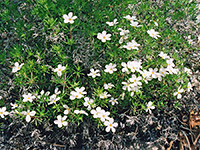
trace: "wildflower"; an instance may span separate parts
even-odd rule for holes
[[[151,109],[155,109],[155,106],[151,105],[153,104],[150,100],[147,105],[146,113],[147,112],[149,111],[150,115],[152,113]]]
[[[34,96],[30,93],[26,94],[24,94],[22,95],[24,99],[23,98],[23,102],[28,102],[26,101],[32,102],[35,97],[36,96]]]
[[[101,99],[104,99],[112,96],[109,94],[107,93],[109,92],[104,91],[106,92],[102,93],[99,95]]]
[[[90,97],[85,97],[84,99],[85,101],[83,105],[86,107],[89,107],[86,109],[91,110],[91,106],[94,102],[94,100],[89,98]]]
[[[48,105],[54,104],[52,103],[56,104],[57,101],[60,100],[60,97],[55,97],[57,96],[53,95],[50,97],[50,103],[49,101]]]
[[[122,46],[128,50],[134,49],[138,50],[138,46],[140,46],[140,44],[138,44],[135,40],[131,40],[133,41],[127,43],[127,45]]]
[[[100,76],[100,72],[99,74],[100,70],[96,70],[96,72],[93,68],[91,69],[90,70],[90,74],[89,72],[88,76],[92,76],[92,78],[95,78],[96,76]]]
[[[172,95],[176,96],[177,94],[177,99],[181,99],[182,96],[181,93],[184,92],[184,89],[180,89],[180,87],[179,87],[177,92],[176,92]]]
[[[118,104],[118,100],[117,102],[118,99],[114,99],[112,96],[111,99],[108,101],[113,105]]]
[[[149,83],[147,82],[151,80],[151,79],[150,75],[151,77],[151,72],[150,72],[146,70],[142,70],[144,71],[139,71],[139,72],[142,76],[144,81],[146,82],[144,83]]]
[[[177,74],[179,71],[179,69],[176,69],[171,67],[167,67],[166,70],[167,71],[171,74],[174,74],[172,73]]]
[[[105,66],[106,69],[103,71],[110,73],[111,74],[115,71],[117,71],[116,67],[115,69],[116,65],[117,64],[114,64],[110,63],[110,64]]]
[[[119,44],[122,44],[124,40],[128,39],[128,34],[124,35],[122,35],[119,41]]]
[[[168,74],[165,68],[160,68],[158,75],[158,80],[161,81],[163,79],[161,78],[167,75],[165,74]]]
[[[113,25],[118,24],[117,19],[113,19],[115,20],[112,22],[106,22],[106,24],[108,24],[110,26],[115,26]]]
[[[192,73],[191,69],[185,67],[184,70],[189,76],[193,74]]]
[[[80,99],[85,95],[83,94],[87,94],[87,92],[83,90],[85,90],[85,87],[81,87],[81,88],[76,87],[74,92],[73,90],[70,94],[70,99],[72,100],[76,99],[74,98]]]
[[[111,38],[111,34],[106,34],[106,31],[101,32],[103,33],[98,33],[97,36],[97,38],[103,42],[106,42],[106,40],[111,40],[110,36]]]
[[[95,111],[93,108],[90,112],[91,112],[92,115],[93,113],[93,117],[96,118],[100,118],[100,116],[102,109],[99,107],[97,107]]]
[[[192,39],[189,39],[188,42],[191,46],[192,45],[195,43]]]
[[[109,114],[110,116],[110,112],[106,112],[105,110],[101,110],[99,116],[99,117],[102,122],[106,122],[104,121],[110,119]]]
[[[127,82],[123,82],[121,83],[125,85],[121,88],[124,90],[128,89],[126,90],[131,91],[131,87],[133,86],[131,83]]]
[[[169,56],[166,54],[162,52],[160,52],[159,56],[163,59],[169,59]]]
[[[128,65],[124,62],[121,63],[121,65],[125,68],[122,68],[122,72],[126,72],[128,75],[130,73],[128,69]]]
[[[15,65],[12,69],[13,74],[14,73],[21,69],[21,68],[24,64],[23,62],[20,66],[18,62],[14,62],[16,63],[13,65]]]
[[[109,120],[104,122],[104,125],[108,127],[106,127],[106,132],[110,132],[110,129],[113,133],[117,130],[115,129],[118,125],[118,123],[114,122],[114,120],[115,119],[111,118]]]
[[[130,31],[129,30],[125,30],[121,28],[119,28],[117,29],[121,31],[120,34],[122,36],[127,35]]]
[[[75,110],[74,113],[77,114],[84,114],[88,116],[88,113],[83,110]]]
[[[26,115],[26,121],[29,122],[31,121],[31,116],[33,116],[37,113],[35,111],[31,111],[31,113],[29,109],[26,113],[26,111],[22,111],[22,114],[25,115]]]
[[[62,92],[58,90],[60,89],[56,88],[54,91],[54,94],[53,95],[57,96],[58,95]]]
[[[9,104],[12,106],[11,109],[14,109],[18,107],[18,104],[14,103],[15,104],[11,103]]]
[[[70,109],[67,105],[63,105],[63,106],[66,110],[64,112],[65,115],[69,114],[70,110],[71,112],[71,107]]]
[[[131,20],[131,24],[130,25],[134,27],[134,28],[143,26],[141,25],[137,25],[140,23],[132,21]]]
[[[56,123],[60,129],[62,126],[66,126],[69,124],[67,123],[69,122],[65,121],[67,117],[68,116],[63,116],[63,117],[60,115],[58,115],[57,118],[58,119],[54,121],[55,125]]]
[[[153,29],[151,29],[146,32],[152,37],[156,39],[158,38],[156,37],[161,37],[159,34],[159,32],[157,32]]]
[[[0,114],[1,118],[4,118],[4,115],[8,115],[10,113],[6,111],[6,107],[2,107],[1,109],[0,107]]]
[[[189,93],[191,89],[192,91],[192,86],[190,82],[189,82],[187,86],[187,90]]]
[[[111,83],[106,84],[105,82],[104,87],[104,89],[111,89],[111,88],[115,86]]]
[[[157,68],[151,69],[153,68],[149,68],[149,72],[150,72],[152,78],[157,78],[159,74],[157,73],[158,69]]]
[[[0,96],[0,100],[1,99],[4,97]]]
[[[67,16],[66,14],[63,15],[64,23],[68,23],[73,24],[75,19],[77,18],[77,16],[73,16],[73,13],[71,12],[69,12]]]
[[[154,22],[155,26],[158,26],[158,24],[155,20]]]
[[[133,87],[134,86],[142,85],[143,84],[139,81],[142,80],[142,77],[138,76],[140,77],[135,77],[137,76],[133,74],[131,78],[128,80],[133,83]]]
[[[131,72],[135,73],[133,72],[138,71],[139,72],[142,67],[142,64],[140,60],[135,60],[133,61],[129,61],[127,64],[128,68],[132,71]]]
[[[128,15],[124,17],[122,17],[128,20],[129,21],[137,20],[136,17],[137,16],[132,16]]]
[[[54,72],[57,72],[57,75],[60,76],[62,75],[62,70],[63,72],[66,68],[66,67],[61,65],[60,63],[56,69],[54,69]]]

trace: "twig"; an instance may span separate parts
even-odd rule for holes
[[[192,150],[190,144],[190,142],[187,136],[184,131],[181,131],[185,137],[187,141],[189,150]]]
[[[173,140],[172,142],[171,140],[170,145],[167,149],[168,150],[170,150],[173,144]]]

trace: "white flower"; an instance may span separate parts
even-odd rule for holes
[[[191,46],[192,45],[195,43],[192,39],[189,39],[188,42]]]
[[[23,102],[28,102],[26,101],[32,102],[35,97],[36,96],[34,96],[30,93],[26,94],[24,94],[22,95],[24,99],[23,98]]]
[[[137,25],[140,23],[132,21],[131,20],[131,24],[130,25],[134,27],[134,28],[143,26],[141,25]]]
[[[84,97],[84,94],[87,94],[87,92],[83,90],[85,90],[85,87],[81,87],[81,88],[76,87],[75,90],[76,91],[71,91],[70,94],[70,99],[73,100],[77,98],[78,99],[82,99],[80,98]]]
[[[120,34],[122,36],[126,35],[131,31],[127,30],[123,30],[122,28],[119,28],[117,29],[121,31]]]
[[[0,96],[0,100],[1,99],[4,97]]]
[[[6,107],[2,107],[1,109],[0,107],[0,114],[1,118],[4,118],[4,115],[8,115],[10,113],[6,111]]]
[[[154,108],[156,107],[151,105],[153,104],[150,100],[147,105],[146,113],[147,112],[149,111],[150,115],[152,113],[151,109],[156,109]]]
[[[67,105],[63,105],[63,107],[67,110],[64,110],[64,114],[66,115],[69,114],[70,110],[71,112],[71,107],[70,109]]]
[[[111,83],[106,84],[105,82],[104,87],[104,89],[111,89],[111,88],[115,86]]]
[[[145,83],[149,83],[147,82],[149,81],[153,78],[149,77],[151,76],[151,72],[150,72],[146,70],[142,70],[144,71],[139,71],[139,72],[143,77],[143,81],[144,79]]]
[[[152,37],[156,39],[158,38],[156,37],[161,37],[159,34],[159,32],[157,32],[153,29],[151,29],[146,32]]]
[[[63,117],[60,115],[58,115],[57,118],[58,119],[54,121],[55,125],[56,123],[60,129],[62,126],[66,126],[69,124],[67,123],[69,122],[65,121],[67,117],[68,116],[63,116]]]
[[[162,52],[160,52],[159,56],[163,59],[169,59],[170,57],[166,54]]]
[[[191,69],[185,67],[184,70],[190,77],[192,74],[192,73]]]
[[[9,104],[13,107],[10,109],[14,109],[18,107],[18,104],[14,103],[15,104],[11,103]]]
[[[95,78],[96,76],[100,76],[100,72],[99,74],[100,70],[96,70],[96,71],[92,68],[91,70],[90,68],[90,73],[86,75],[91,76],[93,77],[91,78]]]
[[[103,71],[110,73],[111,74],[115,71],[117,71],[116,67],[115,69],[116,65],[117,64],[114,64],[110,63],[110,64],[105,66],[106,69]]]
[[[112,96],[109,94],[107,93],[109,92],[104,91],[106,92],[102,93],[99,95],[101,99],[104,99]]]
[[[168,74],[165,68],[160,68],[158,75],[158,80],[161,81],[163,79],[161,78],[167,75],[165,74]]]
[[[128,20],[129,21],[137,20],[136,17],[137,16],[132,16],[128,15],[124,17],[122,17]]]
[[[128,39],[128,34],[126,35],[124,35],[120,37],[119,44],[122,44],[124,40]]]
[[[77,18],[77,16],[73,16],[73,13],[71,12],[69,12],[67,16],[66,14],[63,15],[64,23],[68,23],[73,24],[75,19]]]
[[[131,40],[133,41],[127,43],[127,45],[124,45],[123,48],[126,48],[128,50],[134,49],[138,50],[138,46],[140,46],[140,44],[138,44],[135,40]]]
[[[56,69],[54,69],[54,72],[57,72],[57,75],[60,76],[62,75],[62,70],[63,72],[66,68],[66,67],[61,65],[60,63]]]
[[[159,75],[159,73],[157,73],[158,69],[157,68],[151,69],[153,68],[149,68],[149,72],[150,72],[152,78],[157,78]]]
[[[131,78],[130,77],[129,81],[132,82],[133,86],[134,86],[142,85],[143,84],[139,81],[142,80],[142,77],[138,76],[140,77],[136,77],[136,75],[134,73]]]
[[[62,92],[58,90],[60,89],[56,88],[54,91],[54,94],[53,95],[57,96],[58,95]]]
[[[94,102],[94,100],[89,98],[90,97],[85,97],[84,99],[85,101],[83,105],[86,107],[88,107],[87,110],[91,110],[91,106]]]
[[[142,64],[140,60],[133,60],[135,61],[130,61],[127,63],[127,67],[132,70],[130,71],[134,73],[136,71],[138,71],[139,72],[141,68],[142,70]]]
[[[121,83],[125,85],[121,88],[124,90],[128,89],[126,90],[131,91],[132,88],[130,87],[134,86],[128,82],[123,82]]]
[[[115,26],[113,25],[118,24],[117,19],[113,19],[115,20],[112,22],[106,22],[106,24],[108,24],[110,26]]]
[[[166,70],[167,71],[171,74],[174,74],[172,73],[177,74],[179,71],[179,69],[175,69],[171,67],[167,67]]]
[[[158,25],[158,24],[155,20],[154,23],[157,27]]]
[[[83,110],[75,110],[74,113],[77,114],[83,114],[88,115],[88,113]]]
[[[180,87],[179,87],[177,92],[176,92],[172,95],[176,96],[177,94],[177,99],[181,99],[182,96],[181,93],[184,92],[184,89],[180,89]]]
[[[16,63],[13,65],[15,65],[12,69],[13,74],[14,73],[21,69],[21,68],[24,64],[23,62],[20,66],[18,62],[14,62]]]
[[[106,112],[105,110],[101,110],[99,116],[99,117],[102,122],[106,122],[104,121],[110,119],[109,114],[110,116],[110,112]]]
[[[109,120],[104,122],[104,125],[108,127],[106,127],[106,132],[110,132],[110,129],[113,133],[117,130],[115,129],[118,125],[118,123],[114,122],[114,120],[115,119],[111,118]]]
[[[130,73],[128,69],[128,65],[124,62],[121,63],[121,65],[125,68],[122,68],[122,72],[126,72],[128,75]]]
[[[97,36],[97,38],[103,42],[106,42],[106,40],[111,40],[110,36],[111,38],[111,34],[106,34],[106,31],[101,32],[103,33],[98,33]]]
[[[31,116],[33,116],[37,113],[35,111],[31,111],[31,113],[29,109],[26,113],[26,111],[22,111],[22,113],[20,114],[26,115],[26,121],[29,122],[31,121]]]
[[[187,90],[189,93],[191,89],[192,91],[192,86],[190,82],[189,82],[187,86]]]
[[[60,100],[60,97],[56,97],[56,95],[52,95],[51,97],[50,95],[50,103],[49,101],[48,105],[55,104],[56,104],[57,101]]]
[[[93,117],[96,118],[100,118],[102,109],[99,107],[97,107],[95,111],[93,108],[90,112],[91,112],[92,115],[93,113]]]
[[[118,104],[118,100],[117,102],[118,99],[114,99],[112,96],[111,99],[108,101],[113,105]]]

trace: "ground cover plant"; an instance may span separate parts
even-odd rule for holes
[[[20,1],[10,2],[5,0],[1,2],[1,34],[2,40],[0,61],[2,77],[1,78],[1,91],[0,114],[2,122],[11,122],[15,120],[20,120],[28,125],[40,126],[42,124],[51,124],[55,130],[66,130],[68,126],[76,124],[79,125],[88,121],[98,129],[107,132],[113,136],[118,132],[125,122],[119,116],[123,114],[130,116],[141,115],[153,115],[154,111],[158,111],[167,107],[177,110],[181,109],[181,99],[188,94],[194,89],[191,81],[192,75],[198,68],[192,67],[188,60],[189,54],[197,51],[200,38],[196,30],[199,24],[199,18],[197,14],[198,6],[195,1],[162,1],[158,2],[150,1],[100,1],[90,0],[84,1],[76,0],[72,1],[60,0],[27,0],[25,3]],[[188,31],[181,26],[181,22],[177,27],[175,23],[185,18],[194,22],[192,29]]]

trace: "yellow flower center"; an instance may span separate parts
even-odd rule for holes
[[[1,116],[3,113],[4,112],[0,112]]]
[[[170,64],[167,65],[170,66]]]
[[[59,73],[61,70],[62,69],[58,69]]]
[[[61,120],[61,124],[62,123],[65,121]]]
[[[154,36],[154,34],[151,35]]]
[[[136,80],[133,81],[136,82]]]
[[[180,92],[177,92],[177,94],[180,94]]]
[[[135,67],[131,67],[134,69],[135,69]]]
[[[106,115],[102,115],[103,119],[105,116]]]
[[[18,70],[21,68],[17,67]]]
[[[111,67],[110,70],[113,70]]]
[[[132,48],[130,46],[127,48]]]
[[[67,19],[70,21],[71,21],[71,18]]]
[[[128,82],[126,85],[127,86],[129,86]]]
[[[76,99],[78,96],[79,95],[75,95]]]
[[[105,35],[103,38],[104,39],[106,39]]]
[[[151,73],[154,74],[154,72]]]
[[[112,124],[108,125],[111,127],[112,127]]]
[[[78,93],[81,94],[81,92]]]
[[[30,115],[30,113],[27,113],[27,115]]]
[[[26,98],[29,99],[30,99],[30,97]]]

